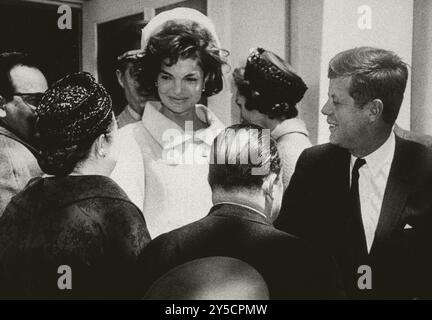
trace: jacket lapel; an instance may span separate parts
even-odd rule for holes
[[[352,215],[346,213],[350,211],[347,209],[349,204],[348,197],[349,199],[350,177],[350,153],[345,149],[339,148],[340,154],[334,158],[333,164],[332,185],[335,190],[331,191],[339,195],[339,199],[341,200],[340,205],[341,205],[340,210],[336,211],[342,215],[340,218],[349,223],[352,219]]]
[[[408,197],[409,189],[409,185],[407,179],[407,174],[410,168],[409,161],[409,155],[404,150],[404,141],[398,137],[396,137],[395,153],[393,162],[391,166],[382,204],[380,214],[373,244],[371,250],[370,255],[374,254],[376,250],[380,247],[382,243],[389,239],[392,233],[396,228],[400,219]]]

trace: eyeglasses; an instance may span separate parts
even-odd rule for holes
[[[15,93],[12,95],[21,97],[24,102],[33,106],[36,107],[40,102],[44,93]]]

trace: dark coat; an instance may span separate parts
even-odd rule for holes
[[[3,297],[26,298],[121,298],[134,297],[134,277],[137,257],[150,239],[142,213],[135,205],[131,203],[123,191],[109,177],[97,176],[69,176],[63,177],[39,178],[32,180],[24,190],[13,198],[0,219],[0,293]],[[70,266],[72,273],[72,290],[59,290],[57,282],[63,273],[59,274],[57,269],[62,265]]]
[[[431,184],[432,166],[432,151],[422,145],[396,137],[395,152],[389,175],[373,244],[370,253],[360,262],[361,258],[354,253],[355,242],[359,240],[355,235],[356,230],[362,230],[349,207],[350,154],[347,150],[330,144],[319,145],[305,150],[300,157],[290,184],[285,194],[281,212],[276,224],[277,228],[323,245],[334,255],[344,274],[345,284],[351,298],[410,298],[430,295],[432,288],[429,278],[430,271],[426,271],[431,264],[431,240],[432,188]],[[360,264],[367,264],[372,268],[372,290],[358,290],[357,281],[360,276],[357,272]],[[413,227],[408,230],[407,225]]]
[[[143,265],[144,291],[157,279],[166,272],[173,268],[186,262],[205,257],[216,256],[225,256],[239,259],[251,265],[262,275],[268,286],[271,299],[306,298],[330,298],[343,297],[342,285],[334,262],[330,257],[316,251],[300,240],[290,235],[275,229],[270,222],[253,211],[243,207],[227,204],[221,204],[212,208],[208,216],[198,221],[160,236],[151,242],[144,251],[140,260]]]
[[[419,143],[424,145],[427,147],[432,148],[432,136],[424,134],[417,133],[413,131],[405,130],[400,127],[396,125],[395,124],[394,132],[396,135],[406,140],[407,140]]]

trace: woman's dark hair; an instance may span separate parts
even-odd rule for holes
[[[245,97],[246,101],[245,106],[247,110],[257,110],[272,119],[276,118],[281,120],[293,118],[299,115],[295,105],[304,97],[307,87],[303,80],[295,73],[291,66],[273,52],[267,51],[261,48],[256,48],[249,56],[245,68],[236,68],[233,73],[234,81],[240,94]]]
[[[77,164],[88,157],[90,149],[96,138],[106,133],[108,141],[112,138],[109,134],[112,130],[114,125],[111,98],[104,88],[88,73],[82,72],[69,75],[58,81],[46,92],[37,108],[38,117],[35,128],[36,134],[35,144],[40,153],[38,157],[38,162],[41,168],[45,173],[62,176],[70,174]]]
[[[142,88],[150,94],[157,97],[158,93],[155,83],[161,69],[162,64],[167,59],[167,65],[172,66],[180,59],[197,58],[199,65],[202,69],[206,80],[203,95],[208,97],[218,93],[223,89],[223,81],[222,66],[226,64],[225,58],[228,52],[217,47],[213,38],[209,31],[193,21],[184,21],[180,22],[168,21],[160,32],[150,38],[146,47],[144,56],[138,60],[138,70],[136,76]]]

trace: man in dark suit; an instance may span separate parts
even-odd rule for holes
[[[398,136],[406,140],[413,141],[424,145],[430,148],[432,148],[432,136],[426,134],[422,134],[412,131],[406,130],[402,128],[395,124],[394,129],[394,133]]]
[[[363,47],[341,52],[330,61],[328,74],[330,81],[328,100],[322,110],[330,127],[330,143],[313,147],[304,151],[298,160],[294,175],[284,197],[280,218],[276,223],[276,227],[305,239],[316,241],[327,247],[335,257],[344,275],[344,281],[351,298],[409,298],[429,296],[432,289],[430,280],[431,252],[431,222],[432,200],[431,173],[432,155],[430,150],[423,145],[397,137],[392,130],[401,105],[408,75],[406,64],[392,52],[375,48]]]
[[[275,143],[270,137],[270,132],[255,125],[236,125],[228,128],[217,137],[213,144],[208,180],[213,192],[213,206],[208,216],[198,221],[160,236],[151,242],[142,255],[141,260],[143,264],[142,274],[145,278],[143,286],[146,290],[152,283],[169,270],[186,262],[205,257],[216,256],[232,257],[246,262],[258,271],[267,283],[271,299],[300,298],[330,298],[343,297],[342,281],[336,266],[332,258],[323,252],[319,252],[302,241],[286,233],[275,229],[272,224],[279,212],[283,193],[280,162]]]

